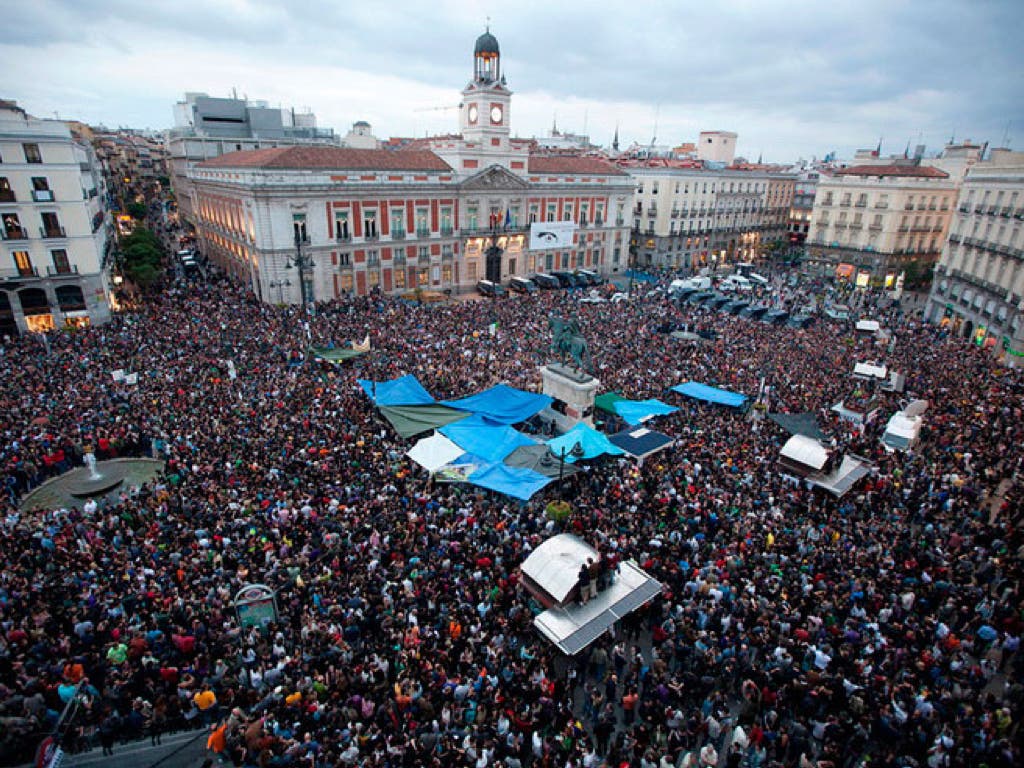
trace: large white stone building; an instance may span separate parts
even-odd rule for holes
[[[11,102],[0,102],[0,209],[2,248],[0,267],[0,334],[14,335],[24,331],[42,331],[69,326],[103,323],[110,318],[109,291],[103,269],[110,229],[104,182],[94,151],[88,141],[75,139],[65,122],[35,118]]]
[[[795,176],[758,170],[708,169],[687,162],[651,161],[647,164],[623,166],[634,179],[634,194],[631,208],[634,245],[637,252],[637,265],[690,269],[754,260],[761,254],[763,244],[785,236],[795,182]]]
[[[989,160],[975,163],[968,172],[960,192],[947,243],[937,266],[925,318],[949,326],[952,331],[979,344],[990,346],[1011,365],[1024,365],[1024,217],[1024,152],[995,149]]]
[[[909,160],[901,163],[875,164],[860,164],[840,169],[818,180],[810,229],[807,240],[808,260],[828,272],[850,277],[855,273],[868,275],[878,281],[889,275],[908,271],[922,277],[937,259],[945,241],[957,193],[956,181],[945,171]]]
[[[282,147],[229,153],[196,165],[189,173],[191,199],[202,250],[266,301],[328,300],[346,294],[364,295],[372,291],[402,292],[417,288],[457,292],[472,289],[480,278],[499,282],[540,271],[586,268],[608,274],[627,267],[632,182],[626,173],[599,158],[531,153],[530,142],[510,136],[511,92],[502,73],[498,42],[488,31],[475,42],[472,79],[463,90],[459,134],[418,140],[400,151],[303,146]],[[567,222],[571,239],[531,249],[529,235],[532,222]],[[298,247],[312,262],[301,289],[295,267]]]

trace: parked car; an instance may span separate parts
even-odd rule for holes
[[[788,326],[799,329],[803,329],[808,327],[813,324],[815,318],[811,315],[803,314],[798,314],[790,317],[787,322]]]
[[[536,293],[538,289],[537,285],[530,279],[522,277],[513,277],[509,282],[508,287],[510,291],[518,293],[529,294]]]
[[[538,273],[530,279],[540,288],[543,289],[556,289],[562,287],[561,282],[553,276],[545,273]]]
[[[761,305],[751,305],[740,311],[739,316],[755,320],[760,319],[769,311],[769,308]]]
[[[603,282],[602,277],[592,270],[582,269],[577,269],[574,274],[578,280],[582,279],[586,281],[589,286],[600,286]]]
[[[488,280],[480,280],[477,285],[477,292],[484,296],[495,297],[504,296],[506,293],[505,288],[499,284]]]
[[[562,287],[569,288],[582,287],[583,284],[578,280],[576,276],[569,272],[563,271],[556,271],[551,273],[560,283]]]
[[[784,325],[791,315],[787,310],[771,310],[762,316],[761,320],[766,323],[779,326]]]
[[[749,306],[749,302],[745,300],[732,300],[722,307],[722,311],[726,312],[733,315],[738,315],[744,309]]]

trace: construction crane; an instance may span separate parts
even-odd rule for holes
[[[463,105],[459,105],[441,106],[417,108],[412,111],[416,112],[439,111],[447,111],[456,109],[460,109]]]

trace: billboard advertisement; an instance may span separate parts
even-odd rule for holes
[[[576,230],[576,224],[572,221],[560,221],[556,222],[532,222],[530,228],[529,250],[542,250],[572,247],[574,234]]]

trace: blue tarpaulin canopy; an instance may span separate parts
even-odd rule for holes
[[[360,379],[357,382],[374,403],[379,406],[427,405],[436,403],[434,398],[427,392],[414,375],[409,374],[393,380],[384,382],[376,382]]]
[[[499,463],[495,463],[486,466],[473,473],[468,479],[471,484],[508,495],[521,500],[527,500],[554,479],[529,469],[518,467],[512,467]]]
[[[552,403],[550,396],[533,393],[500,384],[477,394],[456,400],[443,401],[443,404],[455,409],[467,411],[484,416],[492,422],[503,424],[512,424],[525,421]]]
[[[499,462],[518,447],[536,444],[529,437],[506,425],[495,424],[477,414],[447,425],[438,430],[465,451],[491,462]]]
[[[575,445],[579,443],[583,452],[580,458],[589,459],[605,454],[614,455],[621,455],[625,452],[616,445],[612,444],[604,434],[581,422],[560,437],[549,440],[547,444],[555,456],[559,456],[565,451],[565,461],[570,463],[576,461],[577,457],[573,457],[570,453]]]
[[[622,399],[614,403],[615,410],[621,418],[631,425],[636,425],[654,416],[671,414],[679,410],[656,399],[651,399],[640,401],[633,401]]]
[[[745,395],[695,382],[691,381],[670,388],[675,392],[696,399],[737,408],[742,406],[747,399]]]

